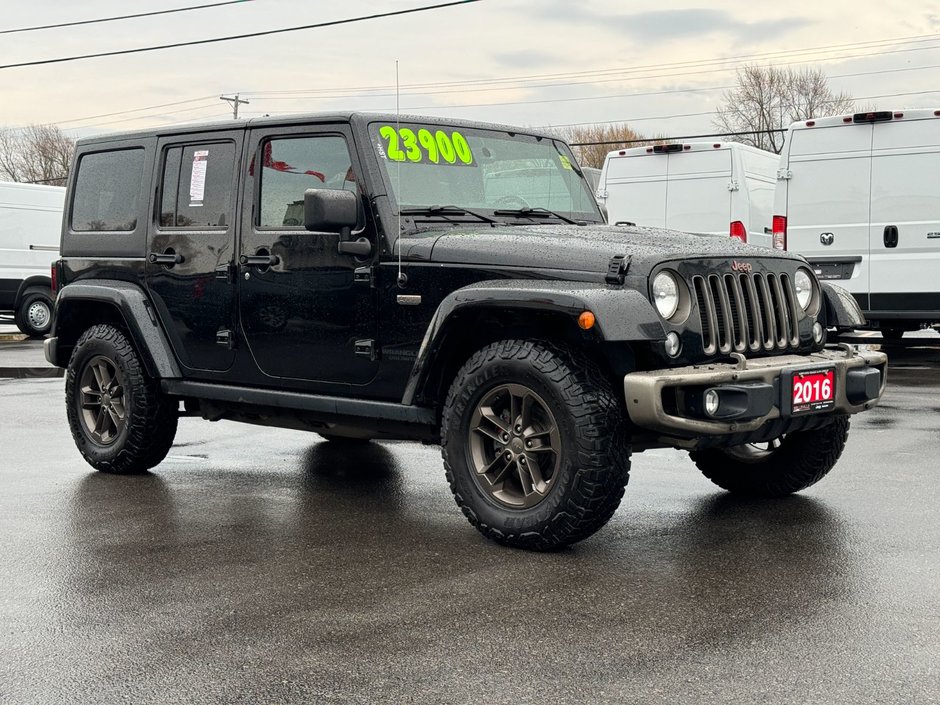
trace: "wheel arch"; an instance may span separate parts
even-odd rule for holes
[[[521,339],[530,338],[551,340],[580,348],[611,375],[620,374],[633,363],[632,343],[665,338],[664,329],[650,303],[638,291],[606,288],[602,285],[575,287],[569,282],[496,281],[479,283],[453,292],[440,304],[429,326],[414,365],[402,400],[404,404],[440,402],[446,393],[449,381],[472,354],[489,343],[508,338]],[[594,312],[597,323],[586,332],[579,327],[578,318],[583,311]]]
[[[47,356],[53,364],[62,367],[66,366],[77,341],[83,332],[93,325],[104,323],[117,326],[129,335],[135,348],[140,354],[148,373],[155,378],[178,378],[182,376],[166,336],[160,325],[144,290],[135,284],[114,280],[97,280],[93,282],[77,282],[64,287],[58,294],[50,340],[47,344]]]
[[[14,302],[14,310],[18,310],[28,289],[37,287],[49,290],[51,298],[51,288],[52,284],[50,276],[38,275],[33,275],[23,280],[18,287]]]

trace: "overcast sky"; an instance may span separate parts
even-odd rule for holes
[[[833,86],[885,109],[940,106],[940,3],[936,0],[909,0],[899,3],[846,0],[775,2],[625,2],[621,0],[485,0],[467,5],[400,17],[215,44],[44,66],[0,69],[0,126],[53,122],[76,135],[232,116],[218,95],[240,92],[252,102],[241,109],[244,116],[339,109],[394,110],[395,59],[400,61],[402,110],[533,126],[625,120],[642,132],[675,135],[709,131],[722,88],[734,82],[733,66],[752,56],[751,62],[820,66],[831,76]],[[0,64],[168,43],[314,23],[430,4],[436,0],[348,0],[339,3],[310,0],[248,0],[237,5],[72,28],[0,35]],[[0,30],[202,4],[218,0],[4,0]],[[832,45],[883,42],[879,46],[832,49]]]

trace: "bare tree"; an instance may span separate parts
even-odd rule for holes
[[[852,113],[855,109],[854,100],[845,92],[836,92],[830,87],[828,78],[822,70],[817,68],[795,69],[747,65],[737,71],[737,85],[723,94],[723,102],[714,121],[715,126],[722,132],[750,132],[737,138],[740,142],[778,153],[783,147],[784,133],[772,131],[788,127],[790,123],[815,117]]]
[[[583,145],[571,147],[582,166],[601,168],[607,153],[619,147],[631,147],[652,142],[625,123],[611,123],[573,127],[566,130],[559,130],[559,135],[569,143]]]
[[[20,129],[0,129],[0,177],[13,181],[65,185],[75,144],[74,140],[68,137],[55,125],[33,125]]]

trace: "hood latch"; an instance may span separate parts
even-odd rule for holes
[[[613,255],[608,264],[608,270],[605,277],[606,283],[612,285],[623,285],[625,280],[625,275],[629,267],[630,261],[630,257],[626,255]]]

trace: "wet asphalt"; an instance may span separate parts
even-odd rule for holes
[[[799,496],[773,501],[736,500],[712,486],[680,451],[655,451],[637,455],[624,502],[605,530],[559,554],[532,554],[491,545],[472,529],[456,508],[444,479],[438,449],[414,444],[371,444],[359,450],[327,443],[310,434],[183,418],[170,457],[150,475],[119,478],[93,473],[74,449],[65,420],[62,378],[0,379],[0,704],[51,703],[931,703],[940,701],[940,335],[928,333],[887,350],[893,361],[889,391],[878,409],[854,418],[846,454],[828,478]],[[16,352],[41,360],[31,342]]]

